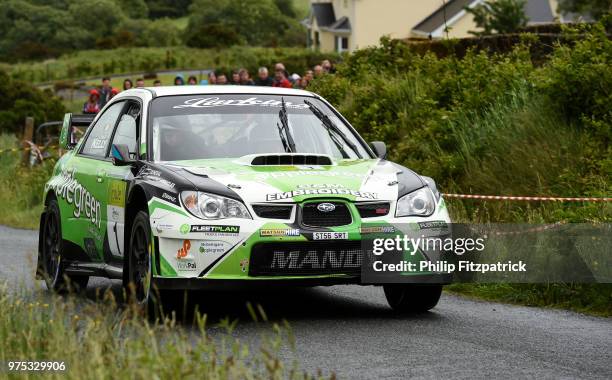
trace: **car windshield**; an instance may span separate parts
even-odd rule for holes
[[[165,96],[154,99],[151,104],[150,120],[153,140],[153,155],[155,161],[174,161],[219,158],[235,158],[253,154],[301,153],[328,155],[338,159],[370,158],[370,155],[352,131],[335,114],[326,104],[315,98],[295,96],[225,94],[214,95]]]

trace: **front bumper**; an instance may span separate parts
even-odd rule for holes
[[[303,277],[289,279],[283,278],[253,278],[237,280],[230,280],[199,278],[180,278],[154,277],[153,282],[154,288],[161,290],[240,290],[244,289],[255,290],[265,290],[270,288],[270,286],[283,287],[306,287],[343,285],[380,286],[381,284],[375,284],[363,283],[359,276],[332,275],[334,276],[327,276]],[[427,274],[412,276],[410,283],[419,284],[434,284],[445,285],[451,283],[452,276],[447,274]]]
[[[155,256],[154,275],[161,288],[173,287],[170,283],[178,281],[178,288],[207,287],[207,281],[258,283],[271,282],[279,284],[284,281],[295,284],[302,283],[307,286],[361,283],[362,262],[363,252],[359,252],[363,242],[376,236],[395,236],[386,230],[398,224],[418,227],[419,223],[441,221],[450,222],[442,199],[436,213],[429,218],[399,219],[390,216],[369,219],[366,224],[357,217],[348,226],[311,229],[285,221],[277,221],[261,219],[225,219],[221,221],[204,221],[187,215],[183,212],[168,212],[168,208],[161,210],[150,210],[151,224],[155,238]],[[433,273],[415,273],[411,275],[423,277],[418,282],[448,283],[448,281]],[[318,240],[322,231],[335,234],[333,240]],[[436,261],[434,256],[425,259]]]

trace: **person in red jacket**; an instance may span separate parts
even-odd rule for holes
[[[276,69],[275,71],[275,75],[274,80],[272,84],[273,87],[289,88],[293,88],[291,83],[287,78],[286,72],[284,70],[280,69]]]
[[[99,100],[100,98],[99,92],[95,89],[91,89],[89,93],[90,95],[88,101],[84,104],[83,109],[83,113],[88,114],[95,114],[99,112],[100,110]]]

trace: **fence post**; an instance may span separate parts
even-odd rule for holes
[[[33,141],[34,129],[34,117],[26,117],[24,129],[23,133],[23,137],[22,148],[27,148],[31,146],[25,141]],[[30,150],[23,149],[22,154],[22,163],[27,166],[29,165]]]

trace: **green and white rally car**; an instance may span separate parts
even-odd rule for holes
[[[122,279],[125,285],[132,284],[139,301],[145,303],[153,296],[152,289],[226,288],[233,285],[264,286],[362,284],[361,272],[367,256],[363,243],[371,233],[383,233],[397,224],[450,223],[445,203],[432,180],[385,159],[386,149],[383,142],[366,143],[342,116],[325,100],[311,92],[264,87],[202,86],[180,86],[133,89],[118,94],[91,122],[67,113],[59,143],[68,151],[57,163],[52,178],[46,183],[40,227],[38,273],[50,289],[61,289],[67,282],[84,287],[91,275]],[[388,302],[396,310],[428,310],[437,304],[442,287],[438,273],[420,273],[423,283],[383,285]],[[90,125],[77,143],[78,124]]]

